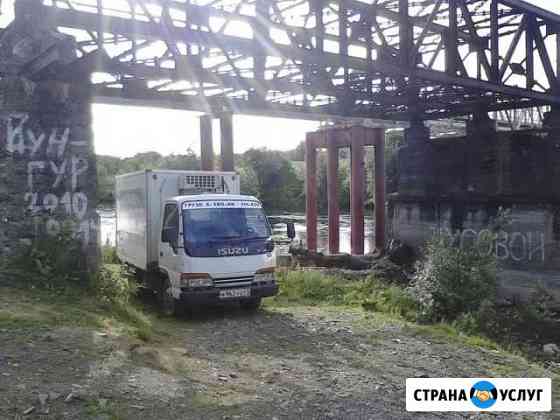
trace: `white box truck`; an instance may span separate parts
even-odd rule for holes
[[[122,262],[134,268],[144,284],[156,292],[162,309],[166,314],[179,313],[190,307],[238,300],[246,309],[257,309],[262,298],[275,295],[278,289],[275,279],[276,260],[270,225],[259,200],[251,196],[240,195],[240,183],[238,174],[226,172],[147,170],[116,177],[116,214],[117,218],[116,237],[117,254]]]

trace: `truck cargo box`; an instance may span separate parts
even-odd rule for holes
[[[162,204],[167,198],[183,195],[191,195],[207,193],[226,194],[239,194],[240,190],[239,176],[232,172],[177,171],[165,170],[148,170],[127,174],[116,177],[115,195],[116,199],[116,217],[117,221],[116,236],[117,255],[123,262],[143,270],[147,270],[157,267]]]

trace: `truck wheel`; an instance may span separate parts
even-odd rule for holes
[[[256,311],[260,308],[261,304],[261,298],[256,298],[250,300],[241,302],[241,305],[242,309],[249,311]]]
[[[183,311],[182,310],[183,308],[181,302],[172,295],[171,288],[171,284],[168,278],[162,280],[160,289],[158,295],[160,308],[163,314],[167,316],[182,315]]]

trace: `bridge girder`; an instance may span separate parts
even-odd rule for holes
[[[558,54],[550,54],[551,46],[560,49],[560,16],[518,0],[161,0],[40,0],[32,9],[47,26],[72,35],[77,39],[77,54],[88,71],[95,72],[92,80],[96,95],[103,100],[150,104],[217,113],[228,111],[279,115],[283,113],[311,118],[325,115],[393,120],[434,119],[465,115],[481,110],[496,111],[546,105],[560,105]]]

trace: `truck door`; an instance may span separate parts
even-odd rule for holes
[[[178,282],[178,270],[180,257],[179,242],[179,213],[177,204],[165,204],[163,219],[161,236],[159,266],[166,271],[172,284]]]

